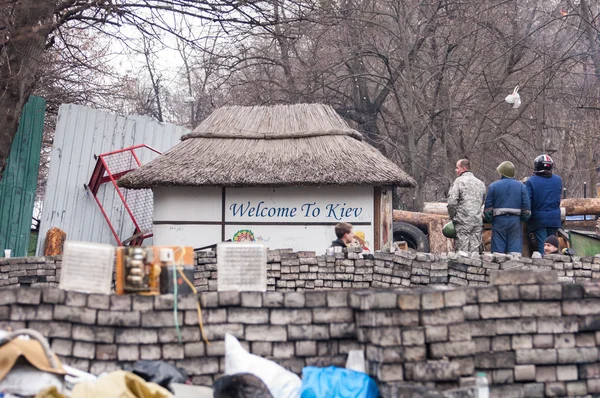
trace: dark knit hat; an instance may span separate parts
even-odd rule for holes
[[[557,248],[559,248],[559,243],[558,239],[556,235],[550,235],[545,241],[544,243],[548,243]]]

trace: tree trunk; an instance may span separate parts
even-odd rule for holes
[[[6,167],[12,143],[18,127],[21,112],[34,88],[37,70],[42,61],[42,57],[51,26],[54,9],[54,2],[34,0],[20,0],[14,4],[12,11],[13,12],[12,23],[7,26],[8,30],[3,32],[0,41],[0,47],[4,46],[5,54],[0,62],[0,180]]]

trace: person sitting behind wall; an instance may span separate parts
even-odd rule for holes
[[[544,242],[544,255],[551,254],[559,254],[559,243],[558,239],[556,235],[550,235]]]
[[[332,242],[331,247],[339,247],[346,248],[354,241],[354,236],[352,231],[353,227],[352,224],[343,222],[339,223],[335,226],[335,232],[337,239]]]

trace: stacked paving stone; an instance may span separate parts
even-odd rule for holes
[[[290,249],[268,251],[267,264],[267,290],[290,291],[400,287],[417,287],[427,285],[478,286],[488,285],[492,270],[526,269],[545,270],[556,272],[560,282],[600,281],[600,257],[573,257],[561,255],[549,255],[542,259],[535,259],[502,254],[471,254],[466,252],[434,254],[399,251],[395,253],[376,252],[373,259],[363,259],[357,252],[337,253],[332,256],[318,256],[313,252],[294,252]],[[57,286],[60,275],[61,257],[26,257],[20,258],[0,259],[0,287],[39,286]],[[217,260],[215,252],[198,252],[196,256],[194,283],[199,291],[217,291]]]
[[[140,359],[164,359],[188,371],[196,384],[209,385],[224,372],[223,339],[226,332],[233,333],[250,352],[272,359],[298,374],[304,366],[343,366],[349,350],[364,349],[368,373],[378,381],[384,398],[394,396],[411,386],[450,389],[473,385],[476,372],[485,371],[492,387],[491,397],[583,396],[600,394],[600,283],[578,283],[560,284],[555,271],[540,272],[529,270],[494,270],[490,274],[491,286],[440,287],[431,288],[310,291],[298,292],[200,292],[204,326],[211,344],[207,345],[200,339],[195,296],[180,297],[178,304],[182,343],[178,343],[173,317],[173,295],[152,297],[89,295],[48,288],[4,289],[0,297],[0,328],[34,328],[50,338],[52,348],[68,364],[96,374],[118,368]]]
[[[0,258],[0,288],[5,287],[10,287],[31,286],[35,287],[52,286],[57,286],[60,279],[60,257],[23,257],[21,258]]]

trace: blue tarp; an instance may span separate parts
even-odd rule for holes
[[[301,398],[376,398],[380,395],[377,385],[374,380],[364,373],[342,368],[332,366],[327,368],[311,367],[304,367],[302,374],[302,383]]]

